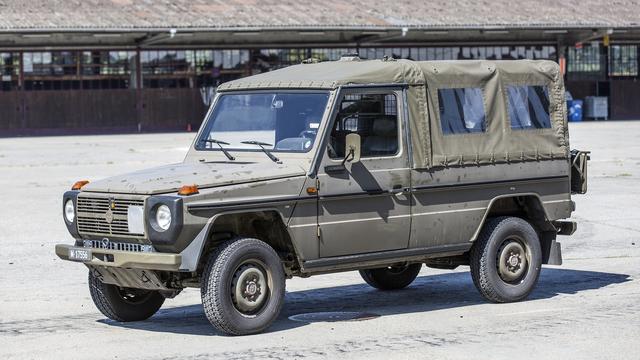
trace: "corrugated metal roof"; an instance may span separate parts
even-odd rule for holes
[[[0,0],[0,31],[89,31],[93,30],[112,31],[163,29],[172,28],[200,30],[249,29],[371,29],[404,27],[431,29],[466,28],[537,28],[640,27],[640,1],[626,0],[543,0],[529,1],[507,0],[478,1],[468,0],[434,0],[428,1],[390,0],[367,1],[363,0],[347,1],[330,0],[318,1],[270,0],[93,0]]]

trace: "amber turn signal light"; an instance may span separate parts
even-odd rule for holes
[[[75,182],[72,187],[71,190],[79,190],[87,184],[90,182],[87,180],[81,180],[76,182]]]
[[[179,195],[187,196],[190,195],[197,194],[199,193],[197,185],[193,184],[195,185],[185,185],[180,188],[178,192]]]
[[[318,191],[316,187],[308,187],[306,190],[307,194],[311,195],[315,195],[319,192]]]

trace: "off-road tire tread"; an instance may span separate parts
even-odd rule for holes
[[[117,321],[122,322],[126,321],[123,318],[117,315],[111,303],[107,299],[107,297],[104,291],[104,284],[96,277],[92,275],[90,269],[88,278],[90,293],[92,299],[95,305],[102,314],[111,319]]]
[[[154,315],[160,308],[164,302],[165,298],[158,294],[155,295],[155,299],[150,297],[148,307],[142,311],[137,311],[135,317],[128,317],[121,315],[114,304],[110,299],[110,296],[107,291],[107,287],[115,286],[116,285],[105,284],[92,274],[92,270],[90,270],[88,276],[88,283],[91,297],[97,309],[108,318],[120,322],[142,321]]]
[[[410,285],[414,281],[418,274],[422,266],[421,262],[416,264],[409,264],[407,270],[411,271],[410,275],[410,279],[404,279],[403,278],[404,282],[388,282],[389,279],[378,279],[372,271],[373,270],[379,270],[377,269],[372,269],[360,270],[359,272],[364,281],[369,285],[377,289],[382,290],[396,290],[404,288]]]
[[[514,218],[527,222],[523,219],[506,216],[489,219],[484,225],[470,252],[470,270],[472,279],[475,286],[484,298],[495,303],[502,303],[519,301],[527,297],[529,292],[516,299],[506,299],[499,295],[495,288],[492,284],[488,276],[488,269],[489,265],[487,261],[490,255],[488,254],[489,248],[487,244],[495,230],[505,222],[512,221]]]
[[[222,332],[233,335],[243,335],[248,334],[232,325],[224,315],[224,307],[221,302],[221,298],[214,296],[215,291],[209,291],[209,288],[214,287],[225,274],[223,269],[229,258],[239,248],[251,244],[255,246],[265,247],[272,252],[274,256],[278,257],[278,254],[267,244],[257,239],[249,238],[236,238],[222,243],[216,247],[210,256],[203,273],[202,280],[201,297],[205,315],[216,329]],[[278,316],[274,316],[270,322],[255,332],[260,332],[269,326]],[[284,290],[282,295],[284,299]]]
[[[470,270],[473,282],[475,286],[484,298],[492,302],[502,302],[500,298],[493,287],[489,285],[489,281],[487,275],[487,257],[488,247],[486,246],[491,236],[500,223],[509,217],[498,217],[489,220],[484,226],[474,244],[471,250],[470,257]],[[478,266],[473,266],[477,264]]]

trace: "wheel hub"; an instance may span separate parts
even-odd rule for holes
[[[519,255],[514,254],[512,253],[509,258],[508,261],[509,267],[515,269],[521,262]]]
[[[258,264],[244,264],[237,269],[233,277],[232,290],[233,301],[236,308],[242,313],[246,315],[251,315],[260,310],[266,301],[266,295],[268,290],[266,273]]]
[[[497,259],[498,263],[498,271],[501,278],[507,282],[515,282],[519,280],[524,276],[527,266],[527,260],[525,247],[517,240],[508,240],[501,248]]]
[[[254,282],[256,281],[252,281],[246,284],[245,295],[250,296],[254,296],[259,291],[258,289],[258,285]]]

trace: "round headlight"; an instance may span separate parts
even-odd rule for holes
[[[172,216],[170,208],[166,205],[160,205],[157,209],[155,218],[157,226],[158,226],[159,230],[164,231],[168,230],[171,224],[172,220]]]
[[[73,223],[75,219],[75,211],[74,204],[73,200],[70,199],[65,202],[64,211],[64,215],[66,219],[69,223]]]

